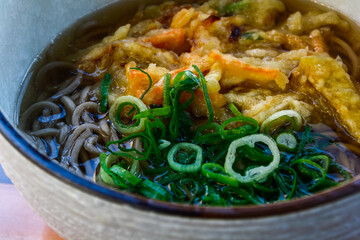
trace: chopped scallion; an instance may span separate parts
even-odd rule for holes
[[[111,82],[111,74],[107,73],[103,79],[101,83],[100,91],[101,95],[100,111],[103,113],[107,111],[108,99],[108,94]]]
[[[183,142],[184,143],[179,143],[173,146],[170,150],[168,154],[168,162],[171,168],[175,170],[175,171],[182,172],[190,173],[199,171],[201,168],[203,159],[202,148],[197,145],[191,143],[187,143]],[[188,152],[195,151],[195,159],[193,163],[180,163],[175,160],[179,157],[178,156],[182,151],[180,150],[185,150]],[[189,160],[189,158],[185,159],[182,160]]]

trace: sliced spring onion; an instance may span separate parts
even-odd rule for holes
[[[297,144],[297,140],[295,136],[291,133],[284,132],[277,136],[276,141],[277,144],[280,149],[287,152],[295,152],[296,150]]]
[[[192,178],[184,178],[179,181],[179,186],[182,190],[182,191],[186,193],[187,197],[192,201],[195,197],[201,193],[202,189],[202,187],[200,183],[194,179]]]
[[[301,173],[313,179],[313,182],[311,182],[309,187],[308,188],[309,191],[313,191],[315,190],[323,184],[326,178],[326,173],[325,169],[318,164],[310,160],[306,159],[300,159],[291,163],[291,166],[297,166]]]
[[[185,174],[183,173],[170,173],[166,175],[162,178],[157,181],[159,184],[164,185],[168,184],[168,183],[176,181],[181,179],[185,177]]]
[[[139,99],[135,97],[131,96],[120,96],[115,102],[110,109],[109,113],[109,117],[112,122],[116,128],[119,132],[125,135],[128,135],[144,131],[145,129],[145,119],[137,119],[137,121],[132,125],[127,125],[123,124],[119,118],[124,107],[129,105],[135,107],[139,113],[143,111],[146,111],[147,109],[146,105]]]
[[[302,125],[302,118],[298,112],[291,110],[283,110],[273,114],[266,119],[265,120],[261,125],[260,130],[260,132],[264,133],[266,128],[272,123],[274,124],[275,123],[274,121],[284,116],[286,116],[294,119],[295,123],[294,130],[299,130]]]
[[[149,198],[207,205],[230,205],[259,204],[296,197],[337,185],[351,178],[350,173],[336,162],[320,145],[308,125],[302,133],[293,131],[299,129],[302,122],[300,115],[292,110],[281,111],[272,115],[260,126],[265,135],[258,133],[259,125],[254,119],[245,117],[232,102],[228,107],[235,117],[227,120],[221,125],[214,121],[214,115],[205,80],[201,71],[194,65],[196,72],[184,71],[176,75],[172,83],[171,74],[164,75],[163,107],[150,109],[138,107],[138,103],[143,104],[141,100],[127,96],[110,108],[111,121],[125,129],[122,133],[127,136],[118,141],[109,142],[106,146],[111,155],[101,154],[98,180],[114,187],[139,193]],[[193,101],[195,95],[194,91],[201,87],[204,94],[204,98],[209,114],[208,122],[193,131],[193,120],[186,109]],[[153,181],[139,179],[141,175],[154,177]],[[149,74],[149,88],[142,94],[141,99],[153,84]],[[141,126],[141,121],[146,121],[140,131],[136,128]],[[280,163],[279,148],[283,150]],[[120,118],[127,115],[126,122]],[[193,174],[202,170],[200,175]]]
[[[213,121],[214,117],[214,113],[209,96],[209,94],[207,88],[207,82],[204,76],[200,70],[196,65],[192,65],[192,67],[196,70],[199,75],[203,92],[205,101],[208,111],[209,116],[208,118],[208,122],[211,123]]]
[[[225,199],[224,199],[220,196],[217,194],[213,194],[211,195],[205,195],[202,202],[203,204],[211,206],[224,206],[228,205]]]
[[[326,172],[328,171],[330,163],[330,157],[326,155],[322,154],[318,154],[320,155],[316,155],[309,157],[309,161],[310,160],[319,164],[324,168]]]
[[[166,166],[162,166],[164,167],[160,167],[151,169],[144,169],[143,172],[145,175],[161,175],[171,170],[171,168]]]
[[[106,144],[106,147],[109,152],[114,155],[129,158],[137,161],[146,160],[149,158],[152,152],[152,139],[147,135],[143,133],[136,133],[129,136],[125,137],[120,140],[116,141],[111,141]],[[138,139],[143,143],[143,148],[145,152],[140,151],[135,148],[125,148],[127,147],[122,144],[127,144]],[[113,151],[115,150],[111,148],[110,149],[111,145],[115,145],[116,143],[117,147],[120,151]]]
[[[170,116],[172,112],[172,108],[171,106],[167,106],[167,107],[158,108],[150,109],[139,113],[132,119],[139,119],[149,117],[168,117]]]
[[[186,92],[191,94],[191,95],[190,99],[189,99],[183,103],[179,105],[179,109],[181,110],[180,113],[182,112],[183,114],[183,110],[184,110],[188,107],[189,107],[192,102],[193,102],[195,95],[194,91],[192,90],[190,91],[184,91]]]
[[[113,165],[110,169],[111,172],[116,175],[124,181],[126,182],[133,187],[134,187],[141,182],[141,180],[135,176],[135,175],[118,165]]]
[[[251,192],[250,190],[250,192],[246,190],[241,188],[231,187],[225,187],[222,192],[224,194],[231,196],[229,200],[233,203],[248,204],[248,203],[257,204],[262,204],[261,200],[256,196],[255,195],[253,191]]]
[[[146,132],[150,138],[155,138],[153,137],[156,136],[161,139],[164,139],[166,134],[166,127],[165,125],[160,119],[156,118],[148,118],[146,121],[145,126],[146,124]],[[155,135],[152,133],[153,132],[155,128]]]
[[[100,163],[99,180],[106,184],[114,187],[118,187],[122,189],[127,189],[127,185],[112,172],[110,170],[111,165],[117,162],[120,157],[118,156],[111,155],[111,154],[107,156],[105,153],[101,153],[99,157],[100,161]]]
[[[257,121],[252,118],[241,116],[240,117],[236,117],[229,119],[225,120],[222,124],[219,131],[222,138],[225,139],[239,138],[248,135],[253,134],[258,132],[259,128]],[[238,127],[231,129],[226,129],[229,124],[233,124],[235,123],[239,123],[243,124],[239,127]]]
[[[173,194],[173,198],[174,198],[178,200],[183,201],[185,198],[185,194],[181,188],[180,190],[180,187],[174,182],[169,185],[171,193]]]
[[[167,192],[164,188],[157,184],[147,179],[144,179],[140,184],[139,192],[144,196],[151,199],[156,199],[164,201],[168,201],[171,197],[168,191]]]
[[[221,140],[222,139],[220,134],[219,133],[220,129],[220,125],[219,124],[215,122],[210,122],[212,123],[207,123],[201,126],[196,130],[195,137],[195,142],[200,143],[208,144],[217,142]],[[203,130],[204,132],[205,130],[209,132],[210,130],[210,133],[203,134]]]
[[[170,150],[168,154],[168,162],[171,168],[175,170],[175,171],[188,173],[200,171],[203,159],[202,152],[202,148],[199,146],[191,143],[187,143],[183,142],[184,143],[179,143],[173,146]],[[180,150],[187,150],[188,152],[195,151],[196,153],[195,161],[193,163],[189,164],[182,164],[175,161]]]
[[[246,136],[232,142],[229,147],[225,162],[225,171],[230,175],[235,178],[241,183],[250,183],[255,181],[259,182],[262,181],[271,173],[277,168],[280,162],[280,153],[275,141],[271,138],[265,135],[261,134],[253,134],[255,135]],[[239,173],[235,172],[232,167],[235,161],[236,157],[236,152],[237,148],[247,145],[254,148],[256,142],[262,142],[268,146],[273,156],[273,160],[266,166],[262,166],[251,168],[246,171],[244,176]]]
[[[220,165],[216,163],[204,163],[201,168],[201,172],[204,176],[217,182],[232,186],[236,186],[235,187],[239,185],[237,180],[226,173],[225,169]]]
[[[171,105],[170,92],[171,85],[170,87],[171,81],[171,75],[168,73],[164,75],[163,93],[163,107],[167,107]]]
[[[201,85],[201,82],[199,78],[192,72],[188,70],[176,74],[178,75],[176,76],[175,77],[172,86],[172,90],[177,91],[181,91],[194,90],[198,89]]]
[[[244,153],[247,158],[253,161],[261,163],[269,163],[273,160],[273,156],[268,155],[257,150],[257,147],[252,148],[247,145],[246,145],[242,147],[241,148],[242,152]]]
[[[284,115],[270,122],[266,128],[265,129],[264,133],[274,138],[281,132],[290,132],[294,131],[295,127],[296,124],[294,119],[286,115]]]
[[[173,99],[172,98],[173,109],[171,119],[169,125],[170,140],[174,141],[178,137],[179,131],[179,108],[178,103],[175,103],[180,99],[180,95]]]
[[[159,141],[160,145],[157,147],[161,150],[162,150],[170,146],[171,144],[171,142],[164,139],[160,139]]]
[[[298,175],[295,170],[289,167],[282,166],[278,168],[274,174],[274,178],[277,184],[283,193],[286,194],[285,198],[287,199],[291,199],[295,193],[297,185]],[[281,172],[286,172],[291,174],[284,174]],[[288,190],[290,187],[290,191]],[[286,183],[289,182],[291,183]]]
[[[157,139],[154,137],[156,136],[160,138],[164,138],[166,134],[166,127],[162,121],[156,118],[153,118],[151,121],[149,117],[146,121],[145,125],[146,127],[146,133],[151,140],[150,141],[151,147],[152,145],[153,152],[156,158],[156,163],[159,164],[163,160],[161,156],[160,150],[159,148]],[[154,129],[156,130],[155,132],[155,136],[153,133]]]
[[[179,117],[181,113],[186,107],[190,105],[194,98],[194,91],[200,87],[200,81],[198,77],[190,71],[184,71],[177,74],[174,79],[172,87],[170,91],[170,96],[172,107],[172,112],[171,119],[169,125],[170,140],[177,140],[179,133]],[[180,97],[183,92],[187,92],[191,94],[191,98],[184,103],[180,105]]]
[[[108,95],[109,90],[111,82],[111,74],[107,73],[104,77],[101,83],[100,91],[101,95],[100,111],[103,113],[107,111]]]
[[[225,158],[228,148],[229,144],[225,144],[223,145],[219,145],[215,147],[213,147],[213,150],[210,150],[212,148],[208,147],[206,149],[207,151],[208,149],[210,154],[209,158],[209,162],[216,163],[220,161]]]
[[[256,182],[253,182],[252,185],[253,187],[261,192],[266,193],[274,193],[278,192],[278,189],[272,188],[273,187],[264,186]]]
[[[242,114],[234,104],[235,103],[230,103],[229,106],[229,108],[233,114],[237,117],[239,117],[243,116]]]
[[[183,78],[185,74],[185,71],[183,71],[179,73],[174,77],[172,85],[172,89],[177,88],[178,88],[179,84],[179,83]]]
[[[220,196],[216,191],[214,187],[208,182],[206,181],[202,184],[204,184],[205,190],[205,196],[203,197],[202,204],[209,205],[227,206],[227,201]]]

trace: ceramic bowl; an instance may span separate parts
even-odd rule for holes
[[[198,240],[243,239],[360,239],[360,177],[355,177],[351,182],[316,195],[287,202],[258,206],[227,208],[209,208],[177,205],[151,200],[114,191],[95,184],[71,173],[43,157],[20,136],[15,127],[16,121],[17,101],[19,97],[19,90],[28,67],[41,49],[48,45],[57,34],[84,15],[113,2],[109,0],[87,1],[54,0],[48,1],[2,0],[0,11],[0,51],[2,55],[0,67],[1,78],[0,85],[1,92],[0,97],[0,150],[1,162],[6,172],[22,195],[39,215],[56,231],[66,239],[82,240],[103,239],[132,239],[167,240],[194,239]],[[356,22],[360,22],[360,2],[356,0],[341,1],[337,0],[317,0],[318,3],[336,10]],[[157,1],[129,0],[120,0],[116,4],[121,6],[116,11],[125,18],[136,11],[140,5]],[[295,1],[289,0],[286,2],[291,5],[309,2],[304,0]]]

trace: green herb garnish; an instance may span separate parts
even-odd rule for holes
[[[333,174],[340,176],[341,181],[348,181],[351,175],[332,158],[323,148],[336,142],[326,138],[328,144],[324,145],[314,137],[310,126],[304,128],[301,117],[297,112],[290,110],[279,111],[268,117],[260,126],[253,118],[245,117],[232,102],[228,107],[234,116],[220,123],[215,120],[214,113],[207,88],[205,77],[197,66],[193,66],[196,72],[184,71],[177,74],[171,82],[171,74],[164,75],[163,105],[156,108],[148,109],[141,100],[130,96],[123,96],[117,99],[110,110],[111,120],[115,126],[124,136],[121,140],[108,142],[106,146],[109,154],[100,154],[101,168],[99,178],[105,184],[153,199],[203,205],[220,206],[260,204],[299,197],[339,184],[339,179],[334,179]],[[186,108],[190,106],[198,89],[202,90],[204,101],[208,111],[208,118],[196,127]],[[126,108],[133,108],[136,114],[126,113]],[[135,141],[140,142],[140,148],[136,146]],[[121,118],[125,114],[127,123]],[[141,167],[141,171],[134,171],[137,167]],[[148,74],[149,79],[151,87],[151,78]],[[186,94],[187,98],[181,98]]]

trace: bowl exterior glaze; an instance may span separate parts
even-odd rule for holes
[[[0,134],[0,160],[6,172],[22,195],[36,212],[56,231],[66,239],[74,240],[111,239],[177,240],[184,239],[194,240],[249,239],[253,240],[266,239],[360,239],[360,192],[356,192],[333,201],[310,208],[289,212],[285,214],[275,214],[265,217],[251,217],[242,216],[237,219],[190,217],[162,213],[133,207],[128,204],[114,201],[92,193],[77,188],[75,183],[63,180],[62,176],[51,174],[44,167],[40,167],[28,159],[24,154],[20,153],[8,139]],[[0,97],[2,112],[9,116],[13,115],[15,110],[14,97],[19,86],[24,67],[29,65],[36,52],[46,45],[46,41],[77,18],[103,4],[110,2],[105,0],[90,3],[85,0],[76,2],[74,9],[70,9],[67,15],[61,15],[63,11],[56,11],[62,6],[67,6],[71,1],[51,1],[45,6],[54,16],[63,16],[62,20],[48,23],[52,29],[45,27],[44,31],[49,30],[44,40],[39,40],[34,47],[27,51],[28,44],[36,38],[28,38],[18,39],[20,48],[25,51],[24,55],[9,59],[17,65],[5,70],[0,68],[2,75],[7,74],[16,78],[17,82],[7,76],[0,83],[0,87],[8,90]],[[322,0],[318,2],[336,9],[354,20],[360,20],[360,2],[353,0],[342,1],[336,0]],[[10,6],[13,16],[32,13],[24,11],[20,6],[29,2],[5,0],[5,4]],[[3,43],[7,43],[15,33],[8,31],[9,38],[0,38],[1,42],[0,49],[5,56],[10,56],[11,52]],[[20,23],[14,23],[14,18],[7,18],[1,14],[5,7],[0,9],[0,24],[7,21],[17,29],[22,28]],[[0,37],[4,32],[2,28],[0,27]],[[18,64],[15,60],[21,60],[22,66]],[[81,4],[86,5],[86,8],[81,8]],[[29,17],[30,21],[37,22]],[[16,70],[21,69],[20,73]]]

